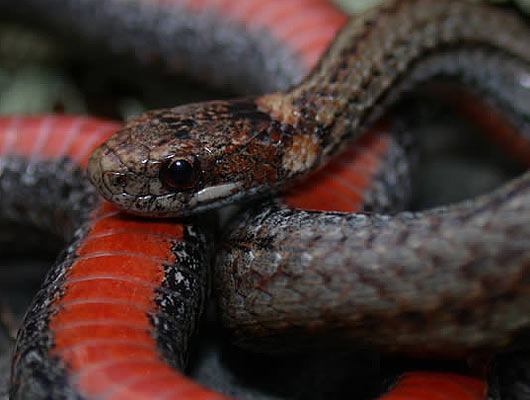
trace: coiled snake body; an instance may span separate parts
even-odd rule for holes
[[[380,113],[380,108],[398,96],[399,91],[440,75],[454,76],[484,94],[495,95],[496,104],[519,115],[522,128],[528,113],[530,93],[521,83],[527,75],[530,56],[527,25],[510,15],[472,6],[464,2],[396,1],[347,24],[315,70],[298,85],[287,91],[242,100],[201,103],[146,113],[115,134],[92,154],[87,175],[105,197],[132,213],[151,215],[188,215],[241,198],[276,190],[319,165]],[[389,216],[306,212],[277,207],[246,213],[240,227],[230,237],[220,257],[230,268],[220,281],[227,322],[238,332],[250,333],[252,337],[273,335],[274,330],[298,329],[307,321],[313,330],[343,328],[359,340],[394,350],[400,346],[420,352],[456,353],[474,347],[504,345],[510,336],[527,326],[530,314],[525,296],[528,260],[527,235],[527,174],[498,191],[473,202],[422,213],[406,213]],[[375,318],[379,333],[370,336]],[[515,316],[506,311],[513,308],[522,311]]]
[[[216,279],[226,322],[238,338],[251,337],[265,347],[279,335],[289,338],[303,330],[311,343],[324,330],[360,344],[391,351],[457,356],[479,349],[499,349],[522,341],[529,324],[529,177],[528,173],[492,193],[473,201],[419,213],[389,215],[304,211],[273,204],[264,209],[248,209],[221,249],[217,259],[229,266]],[[458,1],[405,0],[392,2],[348,23],[312,73],[289,91],[231,101],[215,101],[150,112],[129,123],[95,151],[90,158],[88,176],[106,198],[133,213],[160,216],[186,216],[238,200],[277,191],[323,163],[376,118],[402,91],[440,75],[449,75],[485,95],[524,133],[530,111],[530,47],[528,26],[511,14]],[[206,233],[197,225],[186,226],[163,221],[144,223],[122,215],[96,198],[90,188],[84,187],[82,199],[89,204],[64,220],[88,220],[50,275],[29,312],[18,343],[13,380],[13,396],[70,397],[125,397],[133,388],[148,396],[171,397],[181,383],[167,367],[158,364],[158,348],[167,360],[175,353],[183,356],[172,364],[183,365],[186,343],[204,299],[206,272],[202,269],[208,257]],[[12,133],[5,136],[14,158],[3,158],[4,170],[20,173]],[[157,245],[144,253],[139,244],[154,234]],[[7,217],[19,213],[13,200],[6,196]],[[66,199],[66,210],[79,200],[77,191]],[[141,376],[143,368],[153,368],[153,381]],[[138,316],[133,323],[119,316],[126,311]],[[144,300],[131,300],[132,292],[145,292]],[[17,122],[9,121],[6,132],[14,132]],[[51,371],[41,377],[37,372],[44,367]],[[104,249],[94,244],[106,237]],[[154,333],[145,334],[146,325],[154,327]],[[129,338],[129,344],[116,344],[123,337]],[[88,349],[95,346],[106,349],[96,353]],[[107,240],[115,235],[125,235],[120,240]],[[72,156],[64,147],[61,156]],[[98,281],[99,290],[88,284]],[[50,204],[40,206],[49,213]]]

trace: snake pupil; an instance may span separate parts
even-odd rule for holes
[[[162,167],[160,171],[160,178],[164,186],[165,186],[171,189],[187,189],[195,184],[197,176],[195,169],[189,161],[185,159],[168,160]]]

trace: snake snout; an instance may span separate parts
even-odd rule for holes
[[[92,152],[88,160],[87,169],[86,171],[88,180],[100,191],[105,188],[102,187],[103,177],[103,171],[102,166],[100,162],[103,150],[101,145]]]
[[[123,154],[114,150],[111,150],[108,145],[104,143],[93,151],[89,159],[87,167],[87,175],[89,180],[104,198],[125,209],[131,208],[131,203],[139,197],[149,194],[148,181],[144,165],[139,165],[135,164],[129,165],[130,153],[123,152]]]
[[[165,187],[159,176],[161,167],[165,164],[156,157],[152,157],[147,147],[132,140],[125,140],[127,131],[122,130],[95,149],[90,156],[87,167],[87,175],[89,180],[103,197],[120,208],[132,214],[161,217],[170,216],[181,216],[182,205],[188,203],[192,194],[188,193],[172,192]]]

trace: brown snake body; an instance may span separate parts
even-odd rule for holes
[[[105,197],[132,213],[160,216],[186,216],[249,197],[274,193],[317,167],[344,146],[345,138],[352,140],[405,90],[442,75],[452,77],[485,95],[528,135],[530,108],[530,30],[524,21],[509,13],[460,1],[394,0],[352,21],[343,29],[316,68],[298,85],[284,92],[230,101],[214,101],[149,112],[128,124],[94,152],[89,163],[89,177]],[[265,346],[271,338],[309,331],[309,343],[314,343],[312,334],[327,330],[360,343],[392,351],[453,356],[484,348],[502,348],[520,339],[523,344],[530,322],[530,177],[528,173],[490,194],[462,204],[416,213],[389,215],[303,211],[278,205],[247,212],[225,243],[219,258],[217,284],[225,314],[224,319],[240,338],[249,334]]]

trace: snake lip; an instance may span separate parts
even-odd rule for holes
[[[201,204],[205,204],[213,202],[217,200],[221,200],[237,193],[241,190],[242,184],[241,182],[234,182],[232,183],[227,183],[206,187],[200,190],[194,194],[189,204],[191,207],[195,207]]]
[[[187,217],[192,216],[233,203],[243,198],[246,198],[249,194],[240,190],[240,182],[235,182],[208,187],[192,194],[175,193],[157,194],[148,194],[138,195],[129,193],[125,191],[117,191],[113,193],[106,190],[99,190],[105,199],[113,203],[120,208],[132,214],[143,216],[156,217]]]

